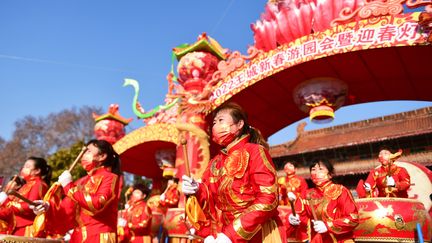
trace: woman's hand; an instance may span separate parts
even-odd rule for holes
[[[66,187],[68,184],[72,182],[72,177],[71,173],[67,170],[64,170],[66,171],[62,171],[64,172],[59,176],[58,181],[62,186],[62,187]]]
[[[44,200],[35,200],[34,202],[38,204],[37,206],[31,205],[29,205],[29,208],[32,209],[34,214],[37,215],[47,212],[50,206],[51,205],[47,202],[42,201]]]
[[[298,214],[297,213],[295,217],[293,214],[290,214],[288,218],[289,219],[289,223],[294,226],[296,226],[300,225],[300,219]]]
[[[313,229],[314,227],[315,232],[320,233],[324,233],[328,231],[328,230],[324,222],[320,220],[312,220],[313,224]]]

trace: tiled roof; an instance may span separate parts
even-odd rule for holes
[[[336,163],[334,164],[335,172],[336,176],[352,174],[356,174],[367,173],[374,168],[380,164],[376,158],[372,158],[374,159],[369,159],[348,161]],[[432,151],[425,151],[427,152],[422,152],[414,154],[406,155],[401,156],[397,161],[405,161],[414,162],[424,166],[431,166],[432,164],[431,157],[432,159]],[[297,175],[301,176],[307,179],[310,178],[309,168],[305,167],[300,167],[302,168],[297,168]],[[282,170],[278,171],[278,176],[285,176],[285,172]]]
[[[309,152],[349,146],[409,136],[432,133],[432,107],[427,107],[421,109],[365,120],[337,126],[309,131],[304,131],[304,124],[299,125],[298,131],[296,139],[283,144],[270,147],[270,153],[273,158],[292,155]]]

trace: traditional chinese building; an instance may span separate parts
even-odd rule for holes
[[[280,174],[283,175],[283,166],[286,161],[296,161],[299,167],[296,173],[306,178],[310,177],[308,162],[317,157],[329,159],[335,165],[336,180],[354,189],[360,179],[364,179],[371,169],[379,165],[377,158],[380,146],[388,146],[394,150],[403,149],[403,155],[400,160],[419,163],[430,169],[432,168],[432,106],[420,109],[341,125],[309,131],[304,130],[306,122],[298,125],[296,139],[271,147],[270,152]]]

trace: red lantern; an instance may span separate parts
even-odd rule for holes
[[[346,83],[334,78],[322,77],[324,78],[316,78],[303,82],[296,87],[293,92],[293,97],[294,101],[301,110],[309,113],[310,120],[318,123],[329,122],[334,119],[334,111],[339,108],[344,104],[348,89]]]
[[[111,104],[108,113],[103,115],[99,115],[93,114],[93,119],[94,117],[96,123],[94,129],[94,134],[97,139],[102,139],[107,141],[112,144],[113,144],[122,138],[125,134],[125,126],[133,119],[126,119],[119,115],[118,110],[119,106],[116,104]]]
[[[198,94],[201,93],[205,86],[211,79],[213,73],[217,70],[217,66],[219,61],[217,57],[208,52],[196,51],[188,53],[181,58],[178,64],[179,83],[183,86],[185,90],[194,94]]]

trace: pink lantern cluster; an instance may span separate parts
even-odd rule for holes
[[[254,33],[255,45],[256,48],[266,51],[273,49],[280,45],[290,42],[298,38],[317,31],[322,31],[329,28],[333,20],[339,17],[341,12],[351,12],[364,5],[364,0],[280,0],[267,3],[265,8],[265,12],[261,15],[261,19],[251,26]]]

